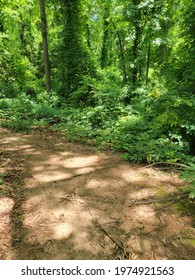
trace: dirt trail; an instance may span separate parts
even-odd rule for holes
[[[0,259],[195,259],[195,231],[192,213],[195,212],[195,205],[188,203],[186,199],[180,198],[177,203],[167,200],[167,196],[177,197],[182,186],[182,182],[178,179],[176,174],[171,174],[150,168],[132,166],[128,163],[121,160],[119,156],[108,152],[99,153],[92,147],[67,142],[60,133],[44,130],[36,130],[30,134],[14,133],[4,129],[0,129],[0,173],[5,173],[4,182],[0,187]],[[164,204],[157,201],[165,198]]]

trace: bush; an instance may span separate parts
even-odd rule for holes
[[[38,104],[40,105],[36,105],[34,115],[35,119],[39,120],[44,119],[51,119],[56,117],[59,116],[60,112],[60,110],[56,108],[54,108],[50,106],[47,104]]]
[[[194,199],[195,197],[195,164],[191,163],[190,163],[186,170],[182,172],[181,171],[180,177],[182,180],[183,178],[185,182],[188,183],[185,188],[185,189],[189,194],[189,198]]]
[[[27,120],[19,118],[14,117],[9,120],[9,121],[4,124],[4,126],[13,130],[16,132],[25,131],[29,131],[31,128],[31,123]]]

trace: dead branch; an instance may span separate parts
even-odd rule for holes
[[[162,229],[164,227],[166,227],[166,225],[159,225],[159,226],[148,232],[142,234],[149,234],[155,231]]]
[[[175,202],[183,198],[188,197],[188,194],[183,194],[185,195],[180,195],[175,198],[171,197],[171,199],[169,196],[169,198],[157,200],[143,201],[134,202],[134,203],[129,205],[128,207],[136,206],[137,205],[150,204],[161,203],[170,201],[174,203]]]
[[[154,210],[156,210],[154,211],[160,210],[168,207],[177,201],[173,200],[171,202],[163,206],[155,208]]]
[[[170,200],[169,201],[171,202],[163,206],[155,208],[154,210],[157,211],[155,210],[160,210],[170,206],[171,205],[177,202],[181,199],[185,197],[188,197],[188,194],[184,194],[186,195],[179,196],[174,199]]]
[[[161,165],[172,165],[184,168],[187,168],[189,166],[182,164],[177,163],[165,162],[159,162],[155,163],[145,166],[145,168],[154,167],[152,166]]]
[[[115,240],[114,239],[102,226],[103,225],[100,225],[97,221],[97,224],[105,234],[109,237],[111,241],[117,245],[123,252],[124,250],[123,246],[122,246]]]
[[[90,175],[90,174],[104,170],[105,170],[117,167],[119,165],[114,165],[112,166],[108,166],[100,168],[98,168],[94,170],[84,173],[82,173],[76,174],[72,176],[69,178],[63,179],[66,180],[71,180],[71,179],[76,177]]]
[[[124,254],[124,256],[129,256],[129,253],[125,250],[124,246],[120,244],[101,226],[103,225],[101,225],[96,221],[97,224],[100,228],[110,239],[114,244],[118,246],[118,248],[120,248]]]
[[[149,235],[153,232],[157,231],[167,226],[165,224],[163,225],[159,224],[161,225],[159,225],[155,228],[147,232],[142,232],[137,234],[140,236],[145,235]]]

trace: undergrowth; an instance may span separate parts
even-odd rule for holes
[[[38,100],[33,100],[23,94],[18,98],[14,98],[10,99],[6,98],[0,100],[0,106],[1,126],[7,127],[16,131],[30,130],[33,126],[54,125],[56,129],[65,131],[66,135],[69,140],[80,141],[98,146],[102,149],[108,148],[114,151],[119,151],[123,153],[122,158],[133,162],[148,162],[150,163],[159,161],[178,162],[188,163],[190,156],[190,144],[186,136],[183,135],[183,130],[182,125],[177,125],[169,124],[163,119],[159,124],[159,118],[154,118],[151,112],[151,106],[140,104],[139,111],[137,106],[130,105],[126,106],[121,102],[115,103],[105,99],[105,104],[100,104],[100,100],[93,106],[81,107],[65,104],[57,107],[59,101],[53,93],[50,98],[43,96],[39,96]]]
[[[166,113],[170,117],[172,113],[172,119],[167,120],[167,116],[160,112],[158,116],[154,117],[153,107],[157,106],[158,100],[150,95],[146,95],[144,102],[139,102],[139,95],[132,105],[125,105],[125,103],[119,100],[112,101],[109,94],[107,99],[106,94],[99,96],[95,96],[97,99],[93,105],[81,106],[64,103],[54,93],[48,98],[45,94],[40,94],[36,99],[32,99],[23,94],[16,98],[4,98],[0,99],[0,125],[11,129],[15,131],[29,131],[35,126],[48,126],[52,125],[57,130],[61,130],[65,132],[67,138],[71,141],[78,141],[92,145],[96,145],[100,149],[110,149],[113,151],[121,151],[123,159],[136,163],[171,162],[179,162],[183,163],[194,162],[194,158],[190,153],[190,142],[187,136],[195,134],[193,124],[182,122],[174,111]],[[189,190],[191,197],[194,197],[194,180]],[[189,183],[191,168],[188,173],[184,173],[183,175]],[[101,91],[106,91],[102,86]],[[146,94],[144,91],[140,94]]]
[[[186,184],[185,189],[189,194],[189,198],[194,199],[195,197],[195,164],[190,163],[186,170],[182,172],[181,171],[180,178],[184,180]]]

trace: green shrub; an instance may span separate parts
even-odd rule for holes
[[[194,199],[195,197],[195,164],[191,163],[190,163],[186,170],[182,172],[181,171],[180,178],[182,179],[187,183],[188,183],[185,188],[185,189],[189,194],[189,198]]]
[[[40,104],[38,105],[37,105],[35,109],[34,116],[37,120],[44,119],[51,119],[58,116],[59,114],[59,109],[55,108],[52,107],[47,104]]]
[[[14,117],[9,120],[9,121],[4,124],[4,126],[13,130],[16,132],[25,131],[29,131],[31,128],[31,124],[29,120],[27,120],[20,118],[19,118]]]

